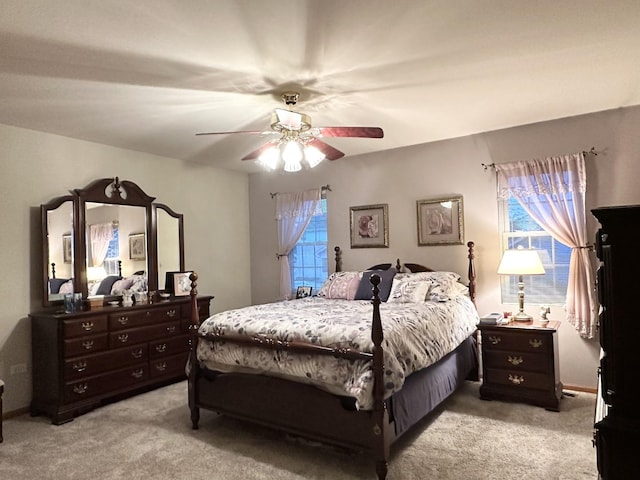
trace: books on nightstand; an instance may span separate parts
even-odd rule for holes
[[[498,321],[502,319],[503,315],[500,313],[494,312],[483,315],[480,319],[480,324],[483,325],[494,325],[498,324]]]

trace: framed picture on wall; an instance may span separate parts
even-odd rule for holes
[[[307,297],[311,296],[312,290],[312,286],[298,286],[297,288],[296,295],[296,299],[304,298]]]
[[[146,257],[146,248],[145,235],[146,234],[142,233],[129,234],[129,258],[133,260],[144,260]]]
[[[463,244],[463,202],[461,194],[453,196],[422,200],[417,201],[418,245],[422,246],[435,245]]]
[[[388,207],[387,203],[377,205],[371,205],[350,207],[350,226],[351,248],[389,247]]]
[[[63,262],[65,263],[71,263],[72,255],[72,239],[71,234],[62,234],[62,240]]]

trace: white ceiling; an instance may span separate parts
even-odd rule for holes
[[[296,110],[312,115],[313,126],[382,126],[384,139],[326,139],[328,143],[350,155],[406,146],[556,118],[640,104],[640,1],[634,0],[435,0],[0,0],[0,123],[226,168],[257,172],[255,162],[239,160],[266,141],[261,135],[194,136],[196,132],[268,129],[271,111],[281,106],[280,93],[293,89],[302,93]]]

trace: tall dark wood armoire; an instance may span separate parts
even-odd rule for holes
[[[595,445],[597,449],[598,472],[603,480],[627,480],[640,477],[640,400],[636,393],[640,379],[640,316],[639,312],[640,294],[640,205],[596,208],[592,212],[602,226],[596,235],[596,252],[600,262],[597,274],[598,297],[601,308],[599,319],[599,332],[602,351],[599,372],[599,388],[595,422]]]

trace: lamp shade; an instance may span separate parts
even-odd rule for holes
[[[538,275],[546,273],[536,250],[532,250],[519,248],[504,251],[502,259],[498,268],[498,274],[509,275]]]

